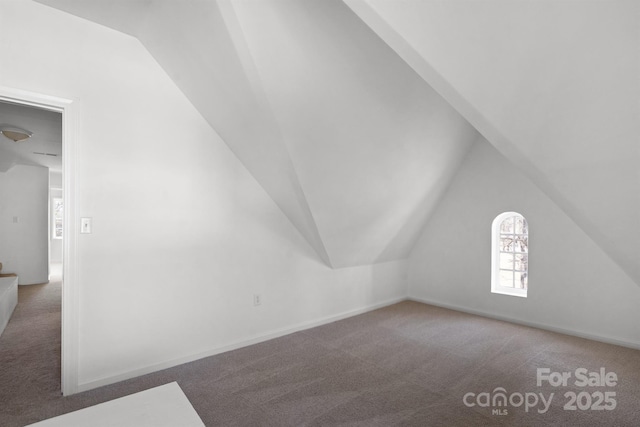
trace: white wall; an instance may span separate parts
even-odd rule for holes
[[[540,325],[640,347],[640,290],[624,272],[547,197],[515,168],[485,140],[480,138],[473,147],[443,200],[424,231],[410,258],[409,271],[409,294],[411,298],[533,324]],[[524,214],[530,225],[529,283],[528,298],[521,298],[490,293],[491,268],[491,225],[494,218],[504,211],[515,211]]]
[[[335,270],[329,269],[318,260],[311,247],[136,39],[32,2],[11,0],[0,2],[0,80],[6,86],[78,100],[81,120],[78,140],[77,177],[79,217],[93,217],[93,234],[79,234],[79,319],[80,389],[85,389],[163,367],[251,339],[405,297],[406,293],[406,261]],[[263,305],[253,307],[254,293],[262,294]]]
[[[3,264],[3,272],[19,274],[19,285],[46,283],[48,279],[48,169],[41,167],[16,165],[5,173],[0,173],[0,260]]]

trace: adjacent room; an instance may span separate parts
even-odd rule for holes
[[[61,186],[62,176],[62,122],[60,113],[0,101],[0,194],[2,219],[0,226],[0,333],[4,330],[17,304],[18,286],[46,285],[51,281],[60,281],[62,266],[62,217],[63,195]]]
[[[640,78],[640,3],[630,0],[539,1],[481,0],[0,0],[0,274],[0,382],[0,425],[224,425],[437,425],[636,425],[640,422]]]

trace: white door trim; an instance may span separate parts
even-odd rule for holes
[[[78,392],[78,316],[79,312],[78,297],[78,257],[77,250],[78,228],[78,219],[76,199],[77,184],[76,173],[76,158],[79,122],[78,117],[78,101],[36,93],[19,89],[0,86],[0,100],[17,104],[31,106],[62,113],[62,148],[63,192],[65,200],[63,224],[64,233],[63,246],[62,326],[62,334],[61,338],[62,350],[61,358],[62,366],[61,378],[62,382],[62,393],[67,396]]]

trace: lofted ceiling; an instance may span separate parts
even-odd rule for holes
[[[441,194],[473,141],[478,133],[439,95],[341,1],[201,1],[185,4],[174,0],[122,1],[118,2],[59,0],[40,0],[44,3],[137,37],[275,201],[327,265],[337,268],[405,258]]]
[[[30,138],[16,143],[0,134],[0,172],[6,172],[17,164],[47,167],[54,172],[62,172],[62,117],[60,113],[27,106],[4,102],[0,102],[0,126],[16,127],[34,133]]]
[[[496,0],[484,2],[458,0],[449,2],[410,0],[344,0],[348,5],[415,70],[440,93],[504,155],[518,167],[583,229],[636,283],[640,284],[640,86],[640,2],[627,0],[570,2],[555,2]]]
[[[336,268],[404,258],[479,132],[563,209],[627,274],[640,284],[640,192],[639,145],[640,51],[637,47],[640,4],[630,0],[572,2],[436,0],[202,0],[186,3],[175,0],[37,0],[43,3],[137,37],[269,194],[326,264]]]
[[[430,212],[477,133],[459,114],[340,1],[316,1],[279,0],[269,2],[233,1],[239,29],[266,97],[283,137],[282,141],[293,162],[297,176],[332,264],[339,267],[406,257]]]

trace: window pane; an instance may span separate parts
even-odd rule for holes
[[[526,297],[528,286],[528,224],[526,219],[520,214],[513,212],[504,212],[494,219],[492,226],[492,274],[492,292]]]
[[[500,261],[499,268],[501,269],[508,270],[512,270],[514,266],[513,259],[513,254],[505,253],[501,253],[500,256]]]
[[[514,228],[513,227],[513,222],[515,217],[511,217],[507,218],[501,223],[500,230],[501,233],[513,233]]]
[[[501,237],[501,243],[500,250],[504,252],[513,252],[514,244],[514,239],[511,237],[503,237],[505,236]]]
[[[514,244],[515,252],[519,252],[526,253],[528,252],[528,237],[526,236],[515,236],[515,240]]]
[[[513,288],[514,287],[513,278],[513,272],[511,271],[500,270],[500,286]]]
[[[514,269],[518,271],[526,272],[528,267],[528,255],[526,254],[515,254],[515,260]]]
[[[63,232],[62,228],[63,222],[63,212],[64,208],[63,199],[59,198],[54,198],[54,210],[53,214],[54,218],[54,233],[53,238],[62,238],[62,234]]]
[[[522,289],[528,289],[528,273],[524,272],[522,273],[516,273],[519,280],[518,287]]]

